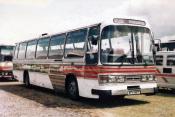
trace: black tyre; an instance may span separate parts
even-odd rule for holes
[[[125,98],[125,95],[117,95],[119,96],[114,96],[115,99],[122,100]]]
[[[66,90],[68,95],[71,99],[76,100],[79,98],[79,94],[78,87],[76,80],[73,78],[72,78],[68,80],[67,83]]]
[[[110,101],[108,102],[113,101],[119,101],[124,100],[125,95],[119,95],[117,96],[100,96],[100,99],[98,100],[105,102],[103,101],[107,102]]]
[[[24,81],[23,79],[24,84],[26,87],[30,87],[30,81],[28,73],[24,73]]]

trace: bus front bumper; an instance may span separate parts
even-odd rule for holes
[[[154,95],[157,91],[157,85],[158,84],[154,83],[153,82],[152,87],[146,87],[148,88],[144,87],[146,88],[141,87],[144,85],[128,85],[124,87],[126,88],[120,88],[121,86],[120,87],[116,86],[108,86],[104,88],[104,85],[103,88],[99,89],[101,88],[92,89],[91,92],[93,95],[106,96],[115,96],[119,95],[117,96],[122,95],[137,95],[141,94],[150,95]]]
[[[13,72],[11,71],[0,71],[0,78],[14,78]]]

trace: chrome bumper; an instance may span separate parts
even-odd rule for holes
[[[140,89],[140,94],[149,94],[153,93],[153,94],[157,92],[157,88],[148,88],[144,89]],[[112,91],[112,95],[130,95],[128,94],[129,90],[119,90],[115,91],[116,90]],[[138,90],[137,88],[136,90]]]
[[[95,88],[94,87],[91,91],[91,94],[96,95],[103,96],[107,95],[108,96],[126,95],[134,95],[143,94],[147,95],[154,94],[157,92],[157,83],[143,83],[139,84],[135,83],[136,84],[127,84],[113,85],[109,85],[99,86]]]
[[[112,90],[102,90],[92,89],[91,92],[93,95],[106,96],[111,96],[124,95],[132,95],[132,94],[129,94],[128,94],[129,90],[116,90],[118,91]],[[144,94],[146,95],[149,94],[147,95],[151,94],[155,94],[157,92],[157,88],[146,88],[148,89],[143,89],[139,90],[140,92],[140,94]],[[137,94],[133,94],[133,95],[135,95]]]

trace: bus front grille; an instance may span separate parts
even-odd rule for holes
[[[126,81],[130,82],[141,81],[141,76],[139,75],[127,75],[125,79],[126,79]]]

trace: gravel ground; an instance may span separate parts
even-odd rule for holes
[[[175,94],[172,92],[168,92],[158,93],[157,95],[151,96],[138,95],[136,96],[128,96],[123,100],[113,99],[109,101],[104,101],[104,102],[97,100],[82,98],[78,101],[73,101],[71,100],[63,94],[56,94],[52,91],[45,89],[37,87],[33,87],[29,89],[26,88],[21,84],[17,82],[1,81],[0,84],[0,117],[83,117],[139,117],[175,117]]]

